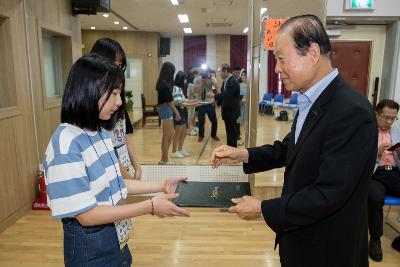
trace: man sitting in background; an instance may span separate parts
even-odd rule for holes
[[[385,196],[390,195],[400,197],[400,174],[399,170],[400,164],[398,153],[400,152],[400,148],[393,151],[387,149],[400,141],[400,128],[392,124],[396,121],[399,108],[399,104],[392,100],[382,100],[377,106],[375,111],[377,120],[378,130],[378,155],[374,173],[370,184],[368,200],[368,220],[370,237],[369,248],[369,255],[372,260],[377,261],[382,261],[382,252],[380,238],[383,234],[383,208]],[[400,243],[400,239],[392,244],[395,249],[396,243]]]

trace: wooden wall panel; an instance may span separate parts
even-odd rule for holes
[[[157,95],[155,87],[159,72],[160,64],[159,66],[158,50],[159,34],[152,32],[125,32],[103,31],[82,31],[83,53],[88,53],[97,39],[107,37],[115,40],[119,42],[123,48],[128,58],[129,57],[143,58],[143,84],[144,88],[143,89],[147,104],[157,104]],[[152,56],[148,56],[150,52]]]
[[[12,56],[12,60],[14,76],[12,83],[12,91],[16,97],[16,103],[11,112],[7,109],[0,109],[0,173],[0,225],[0,232],[24,214],[31,204],[35,197],[36,187],[36,173],[39,163],[43,158],[43,154],[52,133],[59,123],[60,105],[56,105],[50,108],[45,108],[43,93],[44,89],[42,79],[40,53],[38,35],[38,23],[47,24],[71,33],[71,44],[70,50],[73,60],[77,59],[81,54],[81,39],[79,18],[71,16],[70,0],[1,0],[0,5],[0,15],[9,18],[10,24],[10,44],[1,43],[1,49],[6,49]]]
[[[216,35],[216,72],[221,64],[227,63],[225,64],[230,64],[230,35]],[[218,74],[217,75],[217,79],[220,86],[222,85],[222,81]]]

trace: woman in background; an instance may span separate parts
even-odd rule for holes
[[[247,111],[248,93],[247,74],[246,72],[243,68],[242,70],[239,77],[240,93],[241,102],[240,103],[240,111],[241,109],[240,115],[237,120],[237,131],[238,135],[237,140],[238,140],[237,144],[239,145],[243,145],[244,141],[241,137],[240,129],[242,124],[243,126],[245,122],[247,117]]]
[[[159,114],[162,121],[162,133],[161,150],[162,152],[161,159],[159,162],[160,165],[170,165],[175,163],[168,160],[169,148],[172,142],[174,134],[174,123],[173,125],[174,113],[175,115],[175,120],[180,122],[181,117],[178,111],[175,106],[172,95],[172,91],[173,87],[174,79],[175,66],[169,62],[165,62],[162,66],[160,72],[159,77],[157,81],[156,88],[158,95]]]
[[[183,144],[187,134],[187,122],[188,116],[186,107],[194,108],[198,104],[198,100],[193,100],[185,101],[184,93],[182,88],[184,87],[185,81],[185,76],[184,72],[180,71],[176,74],[175,78],[173,90],[173,97],[174,103],[180,114],[181,120],[175,122],[175,132],[173,142],[172,157],[177,158],[181,158],[186,157],[191,155],[187,152],[183,149]]]
[[[113,143],[114,148],[116,151],[121,166],[121,172],[124,178],[132,177],[136,180],[140,180],[142,172],[140,164],[136,155],[133,139],[133,128],[125,105],[124,107],[124,116],[117,121],[115,127],[109,133]],[[109,38],[101,38],[96,41],[92,48],[91,53],[96,53],[111,60],[124,71],[126,70],[127,63],[124,50],[118,42]],[[125,99],[124,94],[121,98]]]

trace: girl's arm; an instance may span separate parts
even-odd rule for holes
[[[168,216],[190,216],[190,213],[183,209],[178,207],[170,201],[179,195],[174,193],[154,197],[154,198],[137,203],[113,206],[98,206],[80,214],[76,217],[80,224],[84,226],[90,226],[111,223],[125,219],[147,214],[157,215],[157,216],[162,218]]]

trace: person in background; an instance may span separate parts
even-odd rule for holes
[[[279,254],[282,267],[368,267],[368,213],[367,206],[368,190],[376,159],[378,134],[375,115],[367,98],[348,85],[331,63],[331,43],[320,19],[314,15],[294,16],[284,22],[278,30],[274,50],[276,61],[275,72],[279,73],[287,91],[299,91],[299,109],[289,134],[281,141],[277,140],[273,144],[244,149],[222,146],[213,151],[211,164],[214,168],[222,164],[231,164],[243,162],[244,173],[264,172],[271,169],[285,167],[282,196],[261,201],[249,195],[231,200],[236,204],[228,210],[246,220],[262,218],[276,234],[275,247],[279,244]]]
[[[188,123],[187,121],[188,127],[188,134],[192,136],[197,136],[198,132],[198,128],[195,125],[196,116],[197,112],[196,110],[197,108],[192,106],[188,106],[190,107],[187,107],[188,113]],[[194,87],[193,82],[195,78],[198,74],[196,70],[195,72],[189,74],[187,78],[187,83],[188,101],[191,102],[198,102],[198,94],[194,92]]]
[[[242,70],[239,78],[240,92],[240,100],[241,98],[240,105],[240,115],[237,120],[237,144],[239,145],[243,145],[245,140],[241,139],[241,125],[244,125],[248,115],[247,110],[248,93],[247,74],[245,70]]]
[[[126,107],[124,107],[124,116],[117,121],[114,128],[109,133],[113,143],[114,148],[118,157],[123,177],[128,179],[128,176],[132,176],[136,180],[141,180],[142,170],[138,158],[136,155],[133,138],[133,129]],[[125,72],[127,62],[124,50],[118,42],[109,38],[101,38],[96,41],[91,50],[91,53],[96,53],[111,60]]]
[[[198,142],[202,142],[204,139],[204,133],[205,117],[206,113],[211,123],[211,138],[216,141],[220,141],[220,139],[217,135],[217,130],[218,124],[215,110],[214,95],[212,87],[218,88],[216,77],[211,77],[210,69],[206,68],[207,69],[202,70],[200,76],[194,79],[194,92],[199,95],[199,100],[201,104],[198,108],[198,125],[199,129],[198,138]]]
[[[242,67],[238,65],[235,65],[232,70],[232,76],[238,79],[239,81],[241,70],[242,72]]]
[[[399,108],[399,104],[392,100],[385,99],[379,102],[376,107],[375,111],[378,128],[378,150],[375,170],[369,187],[368,202],[368,221],[370,238],[369,245],[369,255],[371,259],[378,262],[382,260],[383,256],[380,238],[383,234],[383,209],[385,196],[390,195],[400,198],[400,175],[399,166],[400,168],[399,154],[400,148],[390,152],[387,148],[400,142],[400,128],[392,124],[397,120]]]
[[[43,164],[49,204],[53,218],[61,220],[63,224],[64,244],[64,262],[66,267],[85,266],[107,266],[112,267],[131,266],[132,257],[127,244],[131,228],[130,218],[147,214],[156,215],[160,217],[173,216],[189,216],[188,212],[174,205],[170,200],[178,196],[174,192],[179,182],[186,179],[173,179],[149,183],[145,186],[137,186],[135,180],[122,178],[117,158],[107,131],[113,129],[117,121],[123,117],[124,96],[124,75],[122,70],[108,59],[96,54],[88,54],[78,59],[71,68],[63,95],[61,107],[61,123],[54,132],[45,152]],[[128,194],[137,194],[160,191],[167,193],[133,204],[123,204]]]
[[[175,66],[169,62],[165,62],[162,66],[160,72],[159,77],[157,81],[156,88],[158,95],[159,114],[162,121],[162,135],[161,148],[162,154],[161,159],[159,162],[160,165],[169,165],[174,163],[168,160],[169,148],[172,142],[174,135],[174,126],[173,119],[175,118],[176,121],[180,121],[181,117],[178,111],[175,106],[172,95],[172,91],[173,87],[174,79]]]
[[[219,69],[220,78],[224,80],[221,89],[222,93],[221,94],[222,101],[221,112],[222,119],[224,120],[226,130],[227,144],[232,147],[237,147],[237,120],[240,115],[240,90],[239,81],[230,72],[230,66],[227,64],[222,64]]]
[[[174,85],[172,94],[173,96],[174,103],[180,114],[181,120],[175,122],[175,132],[173,141],[172,156],[174,158],[181,158],[190,156],[190,153],[189,153],[183,149],[183,145],[187,134],[187,126],[186,122],[188,117],[187,112],[187,107],[195,107],[197,104],[197,100],[191,101],[185,101],[185,99],[182,88],[185,82],[185,75],[183,71],[179,71],[175,77]]]

